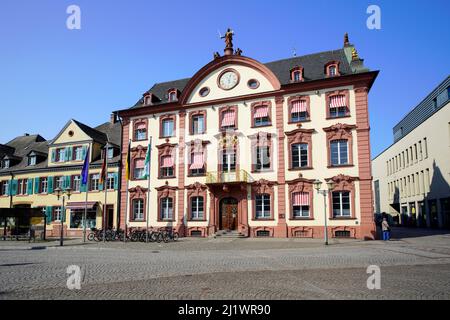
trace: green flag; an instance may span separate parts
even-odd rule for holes
[[[147,150],[144,166],[144,169],[143,178],[149,178],[150,174],[150,160],[151,144],[149,144]]]

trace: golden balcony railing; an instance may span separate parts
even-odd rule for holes
[[[220,172],[222,171],[208,172],[206,174],[206,183],[209,184],[230,183],[243,182],[249,183],[254,181],[247,171],[243,170],[236,170],[238,171],[230,172]]]

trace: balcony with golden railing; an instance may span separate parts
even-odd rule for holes
[[[253,179],[247,171],[243,170],[236,170],[238,171],[228,172],[217,171],[211,172],[207,172],[206,175],[206,184],[212,184],[233,183],[250,183],[255,181]]]

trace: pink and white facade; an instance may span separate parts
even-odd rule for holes
[[[372,186],[369,133],[368,94],[378,72],[366,69],[353,46],[345,40],[343,49],[287,59],[264,64],[229,49],[199,70],[192,78],[157,84],[145,94],[135,106],[118,112],[123,121],[122,158],[126,158],[129,141],[131,141],[131,181],[121,180],[120,227],[173,226],[184,236],[210,236],[223,229],[236,230],[248,237],[323,237],[325,218],[331,236],[345,236],[363,239],[373,239],[375,234],[373,219]],[[335,181],[335,188],[327,194],[325,208],[323,195],[317,193],[312,184],[315,179]],[[147,179],[140,179],[150,138],[152,138],[150,188]]]

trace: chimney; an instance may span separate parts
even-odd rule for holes
[[[29,133],[25,133],[24,136],[28,136],[27,137],[31,135]]]
[[[111,124],[115,124],[117,121],[117,115],[114,113],[112,113],[110,117],[110,122]]]

